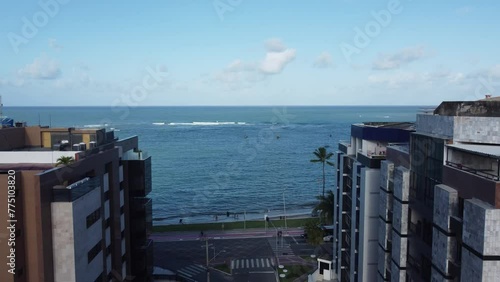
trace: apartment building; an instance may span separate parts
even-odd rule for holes
[[[394,143],[408,142],[414,127],[413,123],[395,123],[371,122],[373,123],[352,124],[351,129],[351,141],[340,141],[337,151],[334,155],[335,168],[334,177],[336,184],[334,190],[335,195],[334,216],[334,242],[333,246],[334,260],[333,265],[336,277],[340,281],[369,281],[377,276],[378,264],[378,229],[379,223],[380,172],[381,162],[386,159],[388,146]]]
[[[387,151],[387,160],[381,163],[380,201],[379,256],[378,275],[379,281],[493,281],[500,276],[498,265],[500,229],[497,193],[499,186],[500,132],[500,103],[494,99],[471,102],[444,102],[431,113],[417,115],[416,132],[412,133],[409,146],[388,146]]]
[[[151,231],[152,209],[151,201],[147,196],[151,189],[151,159],[139,150],[137,136],[120,140],[114,136],[114,131],[107,132],[103,129],[52,128],[36,126],[30,127],[17,123],[15,127],[0,128],[0,203],[12,203],[12,212],[0,212],[0,275],[1,281],[151,281],[152,277],[152,242],[148,238]],[[56,166],[59,157],[72,157],[74,162],[66,165]],[[14,265],[9,257],[13,250],[15,254]],[[8,245],[9,241],[15,241],[14,249]]]

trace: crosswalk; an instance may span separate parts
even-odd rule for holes
[[[198,264],[194,264],[196,265],[192,265],[186,266],[178,270],[177,269],[177,274],[181,277],[188,281],[190,281],[195,282],[196,280],[192,278],[203,272],[206,272],[206,267],[203,266]]]
[[[294,254],[292,249],[289,244],[285,241],[284,240],[283,245],[281,245],[281,241],[279,239],[276,243],[276,239],[274,238],[268,238],[268,241],[273,251],[276,256],[293,256]]]
[[[274,268],[274,260],[273,260],[269,258],[251,258],[247,259],[235,259],[231,261],[231,269],[234,270],[242,270],[255,269],[259,269]]]

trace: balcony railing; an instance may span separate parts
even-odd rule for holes
[[[486,169],[478,169],[466,166],[462,164],[456,163],[450,161],[446,161],[446,165],[474,174],[482,177],[496,181],[499,181],[499,175],[492,170]]]
[[[357,157],[357,161],[359,162],[363,165],[367,167],[374,168],[380,168],[381,162],[383,160],[385,160],[385,154],[383,155],[378,155],[367,153],[362,152],[358,152]]]

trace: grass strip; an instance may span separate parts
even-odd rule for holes
[[[195,231],[220,230],[220,231],[225,230],[244,229],[245,225],[243,221],[238,221],[234,222],[220,222],[208,223],[186,224],[162,225],[157,226],[153,226],[153,232],[185,231]],[[301,218],[297,219],[287,219],[287,227],[300,227],[304,226],[307,221],[311,220],[311,218]],[[265,228],[265,220],[256,220],[254,221],[246,221],[246,229],[257,228]],[[272,222],[276,228],[285,228],[285,220],[272,220]],[[268,228],[273,228],[271,224],[268,224]]]

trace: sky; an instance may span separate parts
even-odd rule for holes
[[[497,96],[500,89],[499,17],[500,1],[442,1],[388,0],[379,1],[329,0],[301,1],[277,0],[209,0],[118,1],[41,0],[37,1],[0,1],[0,92],[5,106],[118,106],[221,105],[436,105],[445,100],[478,100],[489,94]]]

